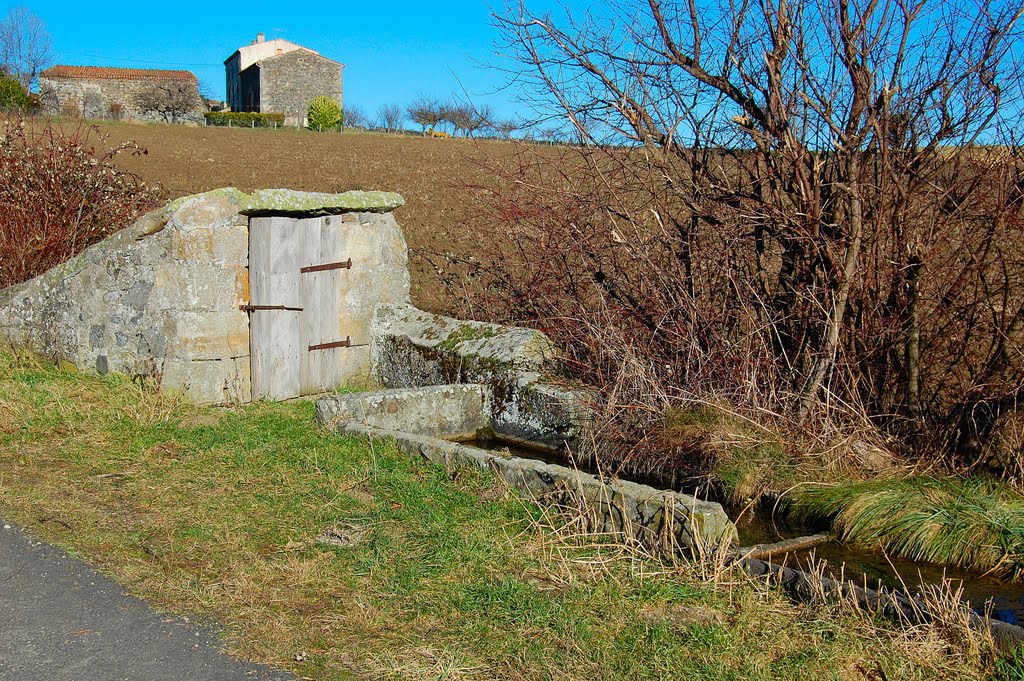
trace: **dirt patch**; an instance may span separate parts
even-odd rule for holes
[[[373,523],[344,522],[324,529],[316,540],[316,544],[347,548],[360,545],[373,526]]]

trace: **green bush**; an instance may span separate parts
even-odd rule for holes
[[[0,74],[0,108],[5,110],[26,111],[32,107],[32,101],[29,95],[18,80],[10,76],[4,74]]]
[[[343,122],[343,112],[339,104],[332,98],[325,96],[319,96],[312,99],[309,105],[307,113],[308,125],[310,129],[319,130],[332,130],[339,129]]]
[[[264,128],[279,127],[284,126],[285,116],[281,113],[231,112],[230,112],[205,112],[206,125],[217,126],[250,127]]]

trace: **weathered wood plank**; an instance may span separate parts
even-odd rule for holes
[[[321,273],[320,288],[318,300],[319,308],[319,335],[323,343],[343,340],[347,336],[341,316],[341,296],[342,282],[348,279],[349,269],[325,271]],[[323,262],[338,262],[347,258],[343,251],[343,228],[341,216],[329,216],[322,218],[321,229],[321,256]],[[320,390],[327,390],[339,387],[341,382],[343,354],[350,351],[346,348],[336,348],[322,351],[321,377]]]
[[[319,301],[323,272],[299,272],[299,292],[304,310],[301,316],[301,330],[300,394],[304,395],[320,393],[322,356],[321,352],[308,350],[309,345],[321,344],[319,328],[320,307]],[[297,219],[296,230],[301,237],[302,248],[299,265],[299,269],[320,264],[323,260],[321,254],[321,218]]]
[[[280,217],[250,219],[250,302],[255,305],[284,306],[298,308],[303,307],[299,289],[299,260],[303,246],[295,219]],[[301,391],[301,312],[290,310],[257,310],[252,312],[250,324],[253,398],[279,400],[298,396]]]

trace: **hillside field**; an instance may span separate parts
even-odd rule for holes
[[[96,122],[103,140],[100,146],[112,147],[132,140],[148,152],[144,155],[120,154],[116,164],[140,176],[145,182],[162,186],[175,197],[232,185],[245,191],[281,187],[309,191],[385,190],[401,193],[408,203],[395,213],[411,249],[429,248],[464,252],[472,247],[467,223],[474,218],[468,186],[489,179],[479,162],[511,156],[517,148],[513,144],[489,140],[441,139],[363,132],[325,133],[291,130],[269,130]],[[413,254],[411,266],[413,302],[436,312],[446,310],[444,290],[431,268]]]

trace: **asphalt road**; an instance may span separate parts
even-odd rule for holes
[[[180,619],[158,614],[142,601],[128,595],[121,587],[80,561],[51,546],[40,542],[11,524],[0,520],[0,679],[14,681],[236,681],[283,681],[294,677],[266,667],[241,662],[223,653],[215,633]]]

